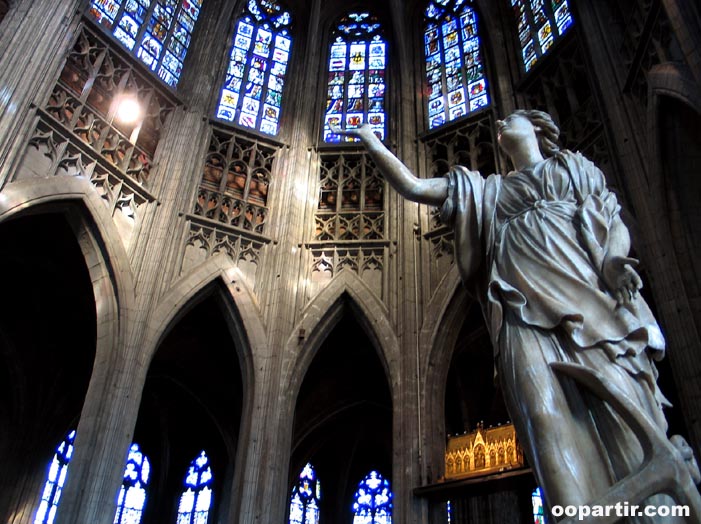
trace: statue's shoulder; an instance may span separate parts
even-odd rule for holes
[[[501,180],[503,178],[501,174],[493,173],[488,175],[484,175],[478,171],[474,171],[464,166],[460,165],[454,165],[450,170],[445,176],[450,177],[460,176],[469,178],[473,180],[477,180],[488,181],[492,182]]]
[[[566,163],[574,164],[583,167],[588,167],[594,165],[592,161],[590,160],[579,151],[574,152],[567,149],[564,149],[559,151],[555,154],[554,158]]]

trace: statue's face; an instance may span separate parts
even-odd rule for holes
[[[529,147],[533,144],[537,144],[536,130],[530,120],[525,116],[516,114],[512,114],[505,119],[496,122],[498,143],[506,153],[510,155],[520,148]]]

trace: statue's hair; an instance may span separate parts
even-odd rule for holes
[[[551,157],[560,151],[557,141],[560,133],[558,126],[554,122],[551,116],[547,113],[537,110],[516,110],[513,114],[525,117],[529,120],[534,127],[540,128],[536,133],[538,140],[538,144],[542,154],[546,157]]]

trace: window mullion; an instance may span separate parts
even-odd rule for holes
[[[344,85],[342,95],[342,118],[339,126],[345,127],[347,123],[347,118],[349,98],[350,82],[351,76],[349,68],[348,64],[343,73]],[[351,57],[350,53],[352,41],[344,41],[346,48],[346,56],[347,64],[350,63]],[[349,137],[346,137],[346,141],[348,141]]]
[[[257,152],[257,146],[255,143],[251,149],[250,156],[247,163],[246,180],[244,185],[243,194],[243,200],[248,203],[248,199],[250,188],[251,180],[253,177],[255,166],[255,160]]]
[[[172,17],[171,24],[169,28],[164,37],[162,45],[162,51],[159,58],[157,59],[157,63],[154,72],[158,75],[160,68],[164,67],[163,65],[166,55],[169,51],[168,47],[172,38],[177,24],[178,16],[182,8],[180,5],[179,5],[174,12]]]
[[[151,0],[149,7],[146,11],[143,22],[139,28],[136,35],[134,39],[135,41],[134,47],[132,50],[132,54],[138,57],[138,53],[144,40],[145,35],[150,25],[152,15],[154,11],[157,4],[157,0]]]
[[[107,49],[101,49],[95,62],[93,66],[89,72],[89,74],[79,98],[80,102],[84,105],[86,103],[106,56],[107,56]]]
[[[528,31],[530,35],[532,41],[534,45],[534,49],[536,53],[536,56],[538,59],[542,57],[542,51],[540,42],[538,38],[537,30],[535,22],[535,19],[530,1],[523,0],[525,8],[528,25]]]
[[[334,239],[337,240],[339,239],[341,223],[342,204],[343,196],[343,191],[345,184],[344,169],[345,159],[343,155],[340,155],[337,162],[337,188],[336,207],[336,211],[334,220],[335,224],[334,229]],[[335,267],[335,257],[334,259],[334,269]],[[336,252],[334,248],[334,257]]]

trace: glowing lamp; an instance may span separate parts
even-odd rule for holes
[[[116,118],[121,122],[125,124],[130,124],[136,122],[141,117],[142,109],[138,101],[135,97],[125,96],[119,100],[116,113]]]

